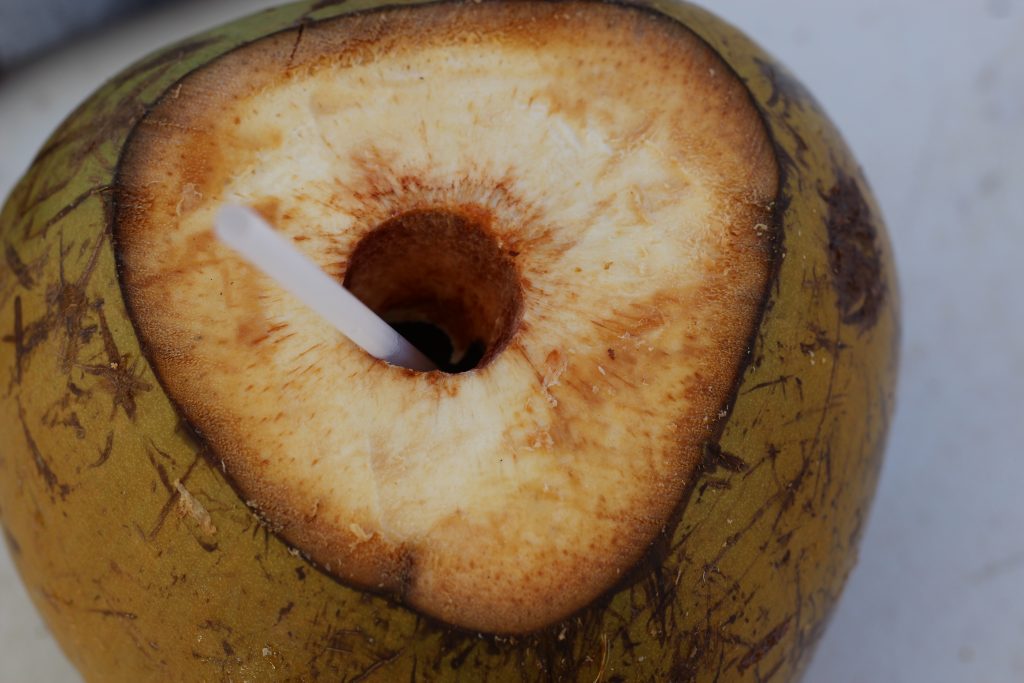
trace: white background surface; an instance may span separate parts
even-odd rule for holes
[[[714,10],[748,32],[794,70],[843,130],[877,192],[892,233],[901,278],[904,318],[903,360],[897,410],[881,484],[861,551],[861,559],[806,678],[807,683],[1024,683],[1024,307],[1019,264],[1024,258],[1024,0],[861,0],[850,2],[721,0]],[[273,3],[268,1],[222,0],[182,3],[71,45],[0,81],[0,195],[5,195],[58,121],[102,81],[157,46]],[[77,681],[38,619],[0,544],[0,683]]]

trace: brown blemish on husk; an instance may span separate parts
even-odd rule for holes
[[[856,326],[863,330],[871,329],[877,323],[886,295],[886,286],[882,273],[882,264],[877,232],[877,222],[856,179],[840,172],[835,183],[823,196],[827,203],[828,253],[833,285],[838,301],[843,323]]]

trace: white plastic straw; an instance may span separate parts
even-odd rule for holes
[[[421,371],[436,370],[434,364],[350,292],[325,273],[286,238],[273,229],[259,214],[247,207],[228,204],[221,208],[216,219],[216,234],[225,243],[328,321],[341,333],[368,353],[391,364]]]

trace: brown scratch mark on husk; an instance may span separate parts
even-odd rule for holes
[[[91,393],[80,390],[73,382],[68,381],[66,385],[66,391],[43,412],[40,419],[42,425],[50,429],[64,427],[72,429],[78,439],[85,439],[86,431],[73,405],[82,405]]]
[[[157,520],[152,529],[148,532],[147,537],[150,540],[154,539],[162,528],[170,511],[177,502],[179,494],[177,490],[172,486],[165,467],[157,461],[153,454],[153,450],[162,453],[156,446],[150,443],[146,450],[146,454],[148,459],[158,476],[160,483],[168,494],[168,498],[158,514]]]
[[[360,683],[367,680],[378,670],[392,663],[400,656],[402,651],[400,650],[389,656],[379,659],[368,667],[355,677],[351,679],[351,683]]]
[[[319,0],[311,6],[307,15],[319,10],[344,4],[350,0]]]
[[[817,423],[814,436],[808,453],[804,453],[805,469],[812,458],[817,457],[817,451],[821,441],[824,424],[831,411],[835,394],[835,384],[840,363],[838,350],[842,348],[840,319],[837,318],[834,332],[835,338],[834,345],[835,351],[831,365],[824,404],[821,414]],[[822,461],[825,465],[827,474],[826,487],[823,491],[822,496],[827,490],[827,484],[831,482],[831,452],[829,448],[825,448],[821,456]],[[819,481],[822,471],[819,467]]]
[[[295,605],[293,601],[289,601],[289,602],[279,609],[276,620],[275,625],[280,624],[283,619],[291,612]]]
[[[777,121],[789,130],[795,144],[795,161],[786,150],[778,149],[785,164],[792,166],[798,163],[802,166],[807,167],[806,156],[809,147],[800,130],[792,124],[791,120],[794,115],[791,109],[821,111],[811,92],[786,69],[761,58],[755,58],[754,62],[771,87],[771,93],[765,104],[769,109],[781,108]],[[798,184],[802,183],[802,174],[794,174]]]
[[[29,429],[27,418],[23,405],[18,399],[18,413],[26,442],[36,468],[50,492],[51,496],[57,494],[63,501],[72,490],[69,486],[61,482],[40,450]]]
[[[89,308],[86,292],[89,280],[96,269],[105,239],[105,234],[97,239],[89,260],[76,281],[68,282],[65,276],[63,237],[62,233],[60,244],[58,281],[48,287],[46,296],[47,310],[41,318],[25,325],[23,347],[25,356],[47,340],[52,331],[60,329],[64,333],[58,355],[59,366],[65,374],[69,373],[77,356],[80,345],[90,337],[94,328],[85,327],[84,322]]]
[[[18,226],[25,225],[26,227],[23,232],[27,232],[27,225],[31,220],[34,210],[68,186],[74,177],[72,174],[61,174],[57,177],[47,174],[37,172],[30,176],[26,190],[22,192],[15,213]],[[51,182],[40,189],[39,185],[43,179]]]
[[[93,608],[84,610],[89,613],[101,615],[100,616],[116,618],[131,621],[138,619],[138,615],[132,612],[117,610]]]
[[[113,82],[118,85],[125,84],[140,75],[159,67],[173,66],[195,52],[218,42],[221,37],[213,36],[195,38],[145,59],[130,67],[116,76]]]
[[[724,451],[718,443],[704,443],[704,459],[701,465],[701,471],[706,474],[711,473],[720,468],[732,473],[743,473],[749,469],[747,463],[741,458],[731,453]]]
[[[37,154],[33,162],[33,167],[55,152],[82,138],[87,138],[91,142],[78,154],[79,158],[91,152],[94,147],[110,136],[103,134],[129,123],[144,111],[146,105],[138,99],[144,90],[163,78],[167,71],[193,53],[219,41],[219,37],[206,37],[192,40],[143,60],[115,76],[110,85],[114,87],[120,87],[136,78],[145,75],[127,92],[117,97],[120,102],[136,102],[136,106],[123,106],[100,116],[87,116],[83,106],[73,113],[68,121],[84,118],[82,123],[68,128],[48,142]]]
[[[112,431],[108,433],[106,441],[98,459],[93,463],[88,466],[91,468],[98,468],[105,464],[109,459],[113,451],[114,439],[114,433]]]
[[[44,239],[51,228],[62,221],[83,205],[86,201],[93,197],[108,193],[113,187],[109,185],[100,185],[89,189],[78,195],[44,222],[37,232],[26,232],[26,238],[37,238]]]
[[[14,327],[12,335],[9,339],[15,345],[15,365],[13,379],[12,377],[13,384],[20,384],[22,380],[24,359],[26,354],[26,350],[24,340],[24,331],[22,301],[21,296],[16,296],[14,303]],[[9,340],[6,336],[4,340]]]
[[[773,380],[766,380],[745,389],[742,393],[744,395],[767,388],[771,388],[781,386],[784,393],[786,385],[793,377],[790,375],[781,375]]]
[[[2,529],[4,537],[13,557],[16,559],[21,555],[22,549],[20,544],[7,528],[0,523],[0,529]]]
[[[305,29],[305,24],[300,24],[296,32],[296,37],[287,61],[286,69],[291,69],[294,62],[294,58],[302,41]]]
[[[758,642],[751,646],[748,652],[739,662],[737,668],[740,673],[742,673],[762,660],[782,639],[785,635],[792,620],[792,617],[787,617]]]
[[[15,276],[19,284],[23,289],[28,290],[32,288],[36,283],[30,268],[20,257],[13,245],[8,244],[5,250],[5,259],[8,267]]]
[[[100,384],[112,397],[112,418],[118,407],[122,408],[129,419],[135,421],[137,410],[136,397],[138,393],[152,390],[153,386],[142,378],[144,367],[140,368],[140,360],[131,358],[129,354],[120,354],[110,329],[102,306],[95,307],[108,362],[102,364],[80,365],[83,371],[102,380]]]

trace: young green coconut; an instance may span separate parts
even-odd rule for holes
[[[0,284],[0,319],[7,327],[0,363],[10,374],[0,392],[0,499],[7,539],[31,594],[70,658],[94,680],[785,680],[800,673],[852,566],[891,409],[898,327],[891,257],[877,210],[850,154],[808,95],[751,42],[693,6],[529,1],[393,5],[300,3],[245,19],[163,51],[114,79],[64,122],[8,201],[0,221],[8,267]],[[214,219],[224,203],[251,205],[320,267],[425,349],[441,339],[437,371],[419,372],[376,360],[215,238]]]

